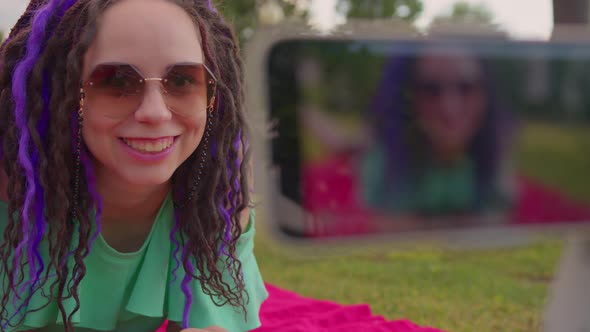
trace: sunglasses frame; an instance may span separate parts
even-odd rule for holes
[[[217,84],[218,80],[208,66],[204,63],[185,62],[181,63],[177,63],[169,66],[164,76],[165,77],[144,77],[143,73],[135,66],[129,63],[113,62],[106,63],[102,63],[93,68],[89,76],[91,78],[96,69],[102,66],[114,66],[129,67],[134,70],[137,75],[141,78],[139,83],[144,84],[150,81],[157,81],[161,83],[164,93],[168,94],[163,84],[167,79],[166,77],[171,70],[177,66],[202,65],[206,72],[207,88],[212,87],[210,99],[207,108],[209,112],[213,111],[215,105],[217,89]],[[86,94],[84,87],[87,86],[92,86],[92,82],[87,79],[81,81],[81,97],[84,101]],[[84,104],[83,100],[80,104]]]

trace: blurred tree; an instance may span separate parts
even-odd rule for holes
[[[4,41],[4,33],[1,29],[0,32],[0,43]]]
[[[275,24],[285,20],[298,20],[305,21],[308,16],[308,11],[312,2],[325,0],[213,0],[217,7],[234,27],[237,35],[242,43],[250,38],[259,24]],[[336,10],[344,16],[350,18],[399,18],[410,22],[414,21],[421,12],[423,8],[421,0],[337,0]]]
[[[416,19],[418,15],[422,12],[423,8],[422,2],[419,0],[338,0],[338,10],[348,18],[397,18],[412,22]]]
[[[480,24],[493,25],[494,22],[493,15],[489,9],[483,4],[471,4],[465,1],[461,1],[454,4],[450,13],[448,14],[438,16],[433,20],[432,25],[450,22],[455,23]]]
[[[492,12],[483,4],[471,4],[463,0],[454,4],[450,12],[437,16],[432,20],[428,29],[429,34],[442,33],[448,35],[464,36],[475,35],[481,35],[485,34],[492,38],[505,38],[508,36],[506,31],[500,25],[496,23]]]
[[[277,23],[285,17],[290,17],[299,14],[296,10],[295,2],[292,0],[214,0],[217,8],[221,11],[224,16],[234,27],[236,35],[242,43],[250,38],[259,23],[273,23]]]

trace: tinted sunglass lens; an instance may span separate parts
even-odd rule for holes
[[[106,64],[108,65],[99,65],[92,73],[84,85],[85,92],[88,103],[88,107],[90,111],[102,114],[107,117],[114,118],[119,118],[124,117],[135,110],[141,103],[144,85],[144,81],[140,74],[130,65]]]
[[[127,65],[103,65],[105,66],[100,66],[94,71],[89,80],[91,85],[95,89],[100,90],[105,94],[122,96],[138,94],[142,93],[143,84],[143,80],[139,74],[134,69]]]
[[[163,84],[166,92],[172,95],[179,95],[179,96],[199,93],[200,90],[206,89],[205,82],[205,77],[203,68],[199,65],[177,65],[170,69],[170,70],[163,81]]]
[[[440,96],[442,88],[440,83],[434,82],[429,81],[427,82],[422,82],[418,84],[418,90],[425,95],[431,97],[435,97]]]

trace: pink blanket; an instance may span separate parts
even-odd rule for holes
[[[269,332],[273,331],[288,332],[347,332],[352,331],[389,332],[437,332],[442,331],[433,328],[421,327],[407,320],[388,321],[380,316],[373,315],[369,306],[365,304],[357,305],[342,305],[329,301],[306,298],[292,292],[267,284],[267,289],[270,295],[268,299],[262,306],[261,315],[262,327],[253,331],[258,332]]]
[[[380,316],[373,315],[369,306],[365,304],[357,305],[342,305],[329,301],[306,298],[293,292],[281,289],[269,284],[265,284],[269,294],[268,299],[263,303],[260,316],[262,323],[261,327],[252,331],[257,332],[350,332],[354,331],[373,332],[443,332],[441,330],[419,326],[407,320],[388,321]],[[165,324],[155,332],[165,332],[167,324]]]

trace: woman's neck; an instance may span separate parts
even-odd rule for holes
[[[170,184],[166,183],[161,185],[130,185],[112,176],[97,174],[97,189],[103,200],[103,209],[102,220],[103,224],[115,223],[118,224],[151,224],[155,218],[164,200],[170,189]]]
[[[111,247],[120,252],[134,252],[140,249],[145,242],[152,228],[158,212],[170,188],[170,183],[159,185],[130,185],[112,174],[102,174],[98,171],[96,175],[97,189],[103,200],[103,212],[101,218],[102,229],[101,234],[104,239]]]
[[[441,167],[455,167],[464,160],[464,151],[461,149],[439,149],[434,151],[434,159],[437,165]]]

